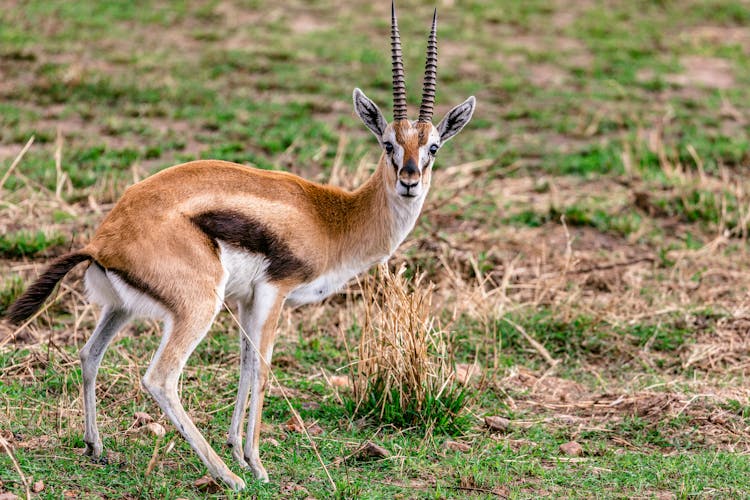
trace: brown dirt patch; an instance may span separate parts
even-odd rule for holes
[[[724,45],[738,45],[742,47],[744,51],[750,52],[750,28],[746,26],[718,26],[708,25],[696,27],[685,31],[679,35],[691,42],[699,44]]]
[[[292,16],[289,22],[289,25],[292,31],[297,34],[304,34],[329,29],[331,25],[323,21],[319,17],[306,13],[297,13]]]
[[[539,87],[558,87],[564,84],[568,77],[568,73],[555,65],[546,63],[536,64],[528,66],[529,79],[532,84]]]
[[[734,71],[731,64],[728,60],[713,57],[697,56],[686,56],[679,61],[684,68],[684,73],[666,75],[665,80],[673,85],[684,86],[703,87],[721,89],[725,89],[733,87],[735,83]]]
[[[711,372],[745,374],[750,372],[750,317],[742,316],[733,318],[722,318],[716,323],[716,328],[705,332],[698,337],[696,342],[686,347],[681,356],[683,368],[688,368],[692,367]]]
[[[501,381],[499,385],[512,393],[512,406],[517,410],[527,410],[536,415],[547,414],[542,420],[546,426],[569,429],[573,432],[573,437],[582,430],[597,430],[616,429],[619,423],[628,418],[638,418],[647,422],[646,427],[659,427],[661,433],[676,439],[685,439],[732,452],[750,451],[750,429],[741,416],[724,408],[728,399],[719,393],[686,394],[679,392],[656,392],[649,390],[626,392],[589,392],[581,385],[571,381],[544,374],[519,369]],[[607,436],[615,445],[633,449],[637,448],[617,432],[613,432]],[[682,416],[688,420],[688,424],[677,426],[663,426],[667,421]],[[510,426],[527,427],[537,424],[539,420],[532,421],[517,420],[511,422]]]

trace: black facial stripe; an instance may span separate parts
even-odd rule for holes
[[[265,225],[258,221],[238,212],[227,210],[206,212],[194,216],[190,219],[204,232],[215,241],[220,240],[255,254],[260,254],[266,257],[269,262],[267,273],[272,280],[279,280],[290,277],[306,280],[312,276],[313,271],[307,263],[295,256],[287,244],[276,234]]]

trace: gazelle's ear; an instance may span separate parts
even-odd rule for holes
[[[467,100],[450,110],[438,125],[437,129],[440,135],[441,142],[445,142],[454,136],[463,129],[465,125],[469,122],[474,112],[476,101],[475,97],[471,96]]]
[[[367,97],[359,88],[355,88],[353,92],[353,99],[355,111],[363,122],[376,136],[380,140],[386,128],[387,123],[382,113],[374,102]]]

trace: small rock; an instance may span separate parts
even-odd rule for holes
[[[217,493],[222,489],[216,481],[209,475],[205,475],[200,478],[194,482],[194,486],[200,491],[207,493]]]
[[[350,381],[348,376],[338,375],[334,375],[329,378],[330,382],[333,387],[346,388],[350,386]]]
[[[286,430],[292,432],[304,432],[304,424],[301,419],[295,414],[283,425]]]
[[[44,482],[41,479],[34,482],[31,488],[31,492],[38,493],[44,490],[45,486]]]
[[[361,458],[385,458],[390,456],[390,452],[384,448],[370,441],[369,441],[362,445],[356,454]]]
[[[280,446],[280,445],[279,441],[275,439],[270,437],[267,437],[262,439],[262,442],[270,444],[272,446],[276,447]]]
[[[311,424],[307,429],[308,434],[312,436],[316,436],[321,434],[325,431],[324,430],[321,426],[316,423]]]
[[[144,412],[134,412],[134,421],[133,426],[137,428],[145,425],[154,421],[153,417],[148,414]]]
[[[510,420],[506,418],[497,416],[489,416],[485,418],[485,423],[490,430],[494,432],[506,431],[510,425]]]
[[[146,425],[144,429],[158,437],[163,437],[166,433],[165,428],[160,424],[155,422],[151,422]]]
[[[80,492],[76,490],[65,490],[63,493],[63,497],[67,499],[70,498],[78,498],[80,494]]]
[[[453,451],[466,452],[470,451],[471,447],[468,444],[450,440],[447,440],[445,443],[446,448]]]
[[[302,408],[306,410],[314,410],[319,409],[320,405],[319,403],[315,402],[303,402],[301,405]]]
[[[0,500],[18,500],[19,498],[18,496],[12,493],[8,492],[2,492],[4,493],[0,493]]]
[[[571,441],[563,444],[559,446],[560,451],[566,455],[575,457],[583,455],[583,449],[581,445],[575,441]]]

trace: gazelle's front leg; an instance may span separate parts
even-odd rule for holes
[[[254,313],[252,299],[239,303],[238,308],[240,344],[240,372],[237,397],[228,434],[227,444],[232,448],[233,458],[244,468],[249,468],[243,453],[241,429],[247,409],[247,403],[254,377],[258,370],[256,366],[259,360],[253,345],[260,346],[262,324],[258,325],[254,318],[260,315]]]
[[[240,322],[243,330],[242,334],[241,369],[237,404],[234,411],[228,440],[233,447],[233,457],[244,467],[250,468],[257,479],[267,482],[268,476],[261,462],[258,449],[264,392],[273,349],[277,321],[285,298],[285,293],[276,286],[268,283],[260,283],[255,288],[251,307],[240,306]],[[244,449],[240,446],[241,442],[239,429],[248,395],[250,390],[250,400],[247,431]]]

